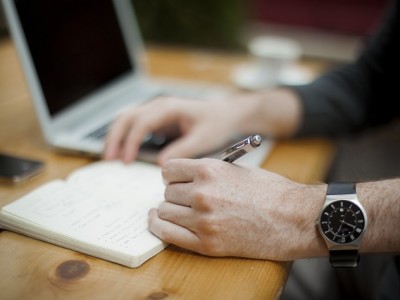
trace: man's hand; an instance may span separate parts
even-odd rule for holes
[[[160,97],[141,106],[132,108],[122,113],[112,126],[106,140],[106,146],[104,155],[105,159],[121,159],[128,163],[136,158],[140,145],[147,135],[170,128],[175,128],[177,132],[177,138],[160,152],[158,162],[162,165],[164,161],[170,158],[185,157],[196,157],[213,152],[227,143],[240,125],[238,114],[244,110],[237,105],[232,108],[232,103],[225,101],[215,101],[211,102],[167,97]]]
[[[247,168],[214,159],[191,160],[187,159],[174,159],[167,162],[163,169],[163,177],[166,184],[165,201],[158,209],[151,210],[149,216],[149,225],[152,232],[166,242],[207,255],[216,256],[236,256],[280,260],[291,260],[303,257],[323,255],[326,248],[316,230],[315,222],[325,195],[326,185],[308,186],[296,183],[276,174],[257,168]]]

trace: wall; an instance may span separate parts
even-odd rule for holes
[[[374,28],[380,17],[385,6],[390,1],[386,0],[250,0],[251,12],[251,18],[263,22],[297,26],[310,28],[314,28],[331,32],[337,32],[346,34],[361,35],[367,34]]]

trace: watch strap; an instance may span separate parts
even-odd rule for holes
[[[353,268],[356,267],[360,259],[360,257],[358,253],[358,250],[331,250],[330,252],[329,250],[330,256],[330,262],[333,267],[349,268]]]
[[[356,192],[355,183],[351,182],[332,182],[328,184],[327,194],[330,195],[334,195],[351,194],[355,194]]]

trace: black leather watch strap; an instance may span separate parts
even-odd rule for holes
[[[355,183],[349,182],[332,182],[328,185],[327,193],[328,195],[332,195],[351,194],[355,194],[356,192]]]
[[[358,250],[331,250],[330,253],[330,262],[333,267],[352,268],[356,267],[360,259],[360,257],[358,253]]]
[[[352,250],[329,250],[330,256],[330,262],[333,267],[342,268],[352,268],[356,267],[360,259],[357,248]],[[355,194],[356,192],[356,188],[355,183],[351,182],[332,182],[328,184],[327,195],[334,195]]]

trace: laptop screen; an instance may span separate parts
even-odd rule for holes
[[[82,98],[134,69],[128,54],[112,0],[14,0],[21,23],[50,113],[53,116]]]

